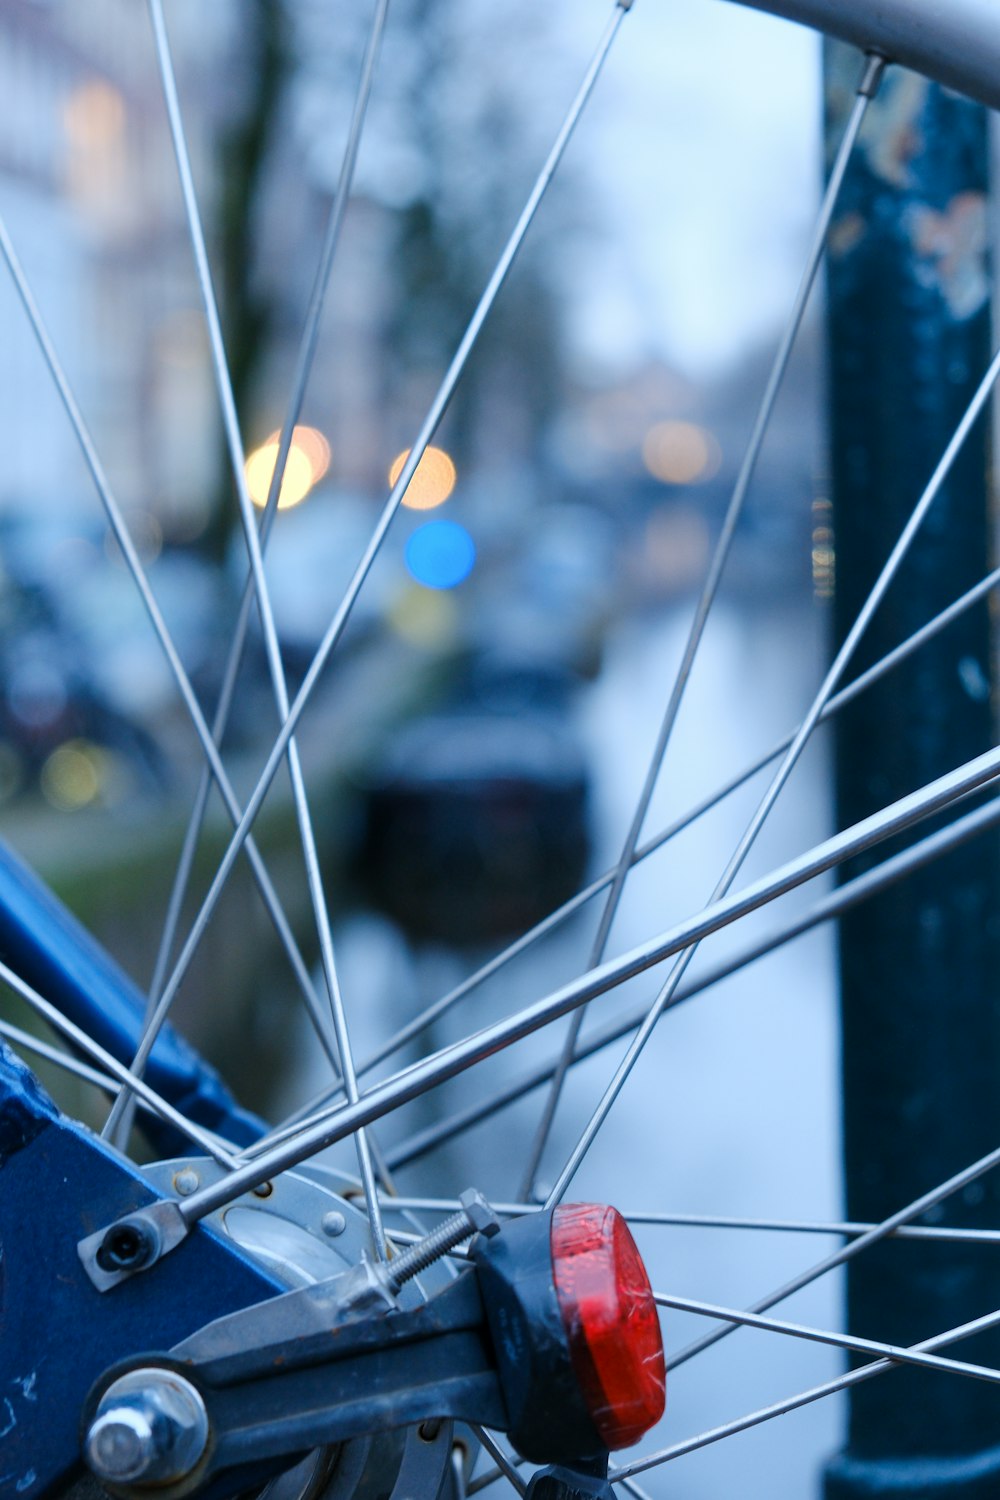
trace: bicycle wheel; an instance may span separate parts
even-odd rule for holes
[[[768,1340],[778,1331],[800,1335],[795,1347],[801,1352],[817,1331],[792,1326],[768,1308],[821,1275],[852,1262],[891,1234],[947,1243],[958,1236],[986,1255],[995,1233],[988,1226],[988,1200],[973,1228],[962,1221],[954,1233],[926,1217],[957,1191],[976,1188],[997,1154],[981,1155],[975,1162],[957,1161],[905,1201],[884,1201],[869,1222],[820,1229],[845,1244],[814,1266],[793,1238],[816,1228],[812,1205],[777,1208],[784,1189],[780,1177],[765,1209],[779,1247],[769,1253],[780,1290],[761,1299],[757,1265],[748,1251],[732,1252],[732,1235],[759,1236],[768,1221],[750,1225],[742,1208],[712,1200],[700,1211],[707,1237],[698,1253],[725,1293],[698,1300],[673,1292],[676,1259],[686,1217],[677,1207],[681,1181],[704,1204],[705,1167],[697,1169],[697,1190],[685,1171],[667,1183],[667,1196],[660,1202],[653,1187],[661,1168],[647,1095],[658,1091],[656,1070],[674,1066],[673,1087],[684,1108],[673,1109],[670,1099],[659,1118],[671,1119],[676,1133],[694,1134],[689,1123],[699,1090],[691,1087],[684,1017],[697,1006],[677,1016],[673,1043],[659,1017],[690,992],[698,993],[767,948],[846,909],[855,900],[992,823],[993,805],[988,802],[790,917],[775,936],[742,926],[751,935],[738,942],[729,958],[709,948],[715,968],[686,970],[701,944],[738,921],[745,924],[752,911],[990,785],[1000,771],[991,736],[971,750],[964,765],[943,769],[928,786],[888,800],[882,811],[858,813],[849,827],[803,851],[793,829],[774,847],[776,867],[745,885],[744,862],[766,822],[769,830],[771,808],[833,699],[858,696],[844,677],[912,539],[932,509],[985,409],[997,374],[996,364],[949,377],[960,389],[970,386],[954,435],[943,444],[940,464],[911,497],[914,506],[901,538],[882,569],[883,556],[872,557],[835,660],[818,691],[804,694],[798,726],[774,755],[763,754],[757,768],[776,760],[762,799],[749,797],[735,851],[720,855],[721,874],[706,864],[706,888],[712,891],[705,908],[682,922],[675,914],[691,906],[684,896],[693,865],[688,857],[671,904],[654,938],[617,950],[607,947],[626,877],[646,850],[641,846],[660,768],[674,729],[736,522],[749,488],[768,422],[839,195],[851,171],[851,151],[881,77],[882,59],[914,67],[927,77],[994,106],[1000,101],[1000,33],[983,0],[953,4],[946,16],[916,0],[897,0],[868,15],[869,7],[798,0],[754,7],[769,10],[854,44],[875,57],[857,64],[860,88],[841,151],[832,167],[829,190],[788,335],[780,348],[748,452],[735,478],[733,496],[693,623],[667,649],[680,660],[665,716],[638,804],[626,819],[630,826],[621,846],[621,828],[610,868],[583,893],[601,912],[576,961],[581,977],[557,981],[562,987],[539,1001],[537,975],[529,967],[520,981],[524,998],[514,999],[506,955],[486,966],[499,977],[473,1012],[468,998],[481,977],[463,978],[434,1006],[422,1005],[417,1016],[389,1018],[390,1036],[370,1049],[357,1045],[360,1025],[347,986],[341,995],[340,966],[319,865],[314,827],[298,743],[299,728],[426,449],[435,435],[556,167],[620,32],[643,26],[642,7],[617,6],[551,153],[465,331],[419,431],[409,441],[409,456],[392,482],[392,492],[330,625],[310,660],[294,696],[290,691],[266,584],[266,547],[312,361],[326,281],[332,265],[354,170],[358,139],[378,55],[386,6],[376,6],[348,137],[347,153],[321,251],[308,320],[291,385],[292,397],[259,530],[244,477],[244,454],[172,72],[169,40],[158,0],[150,1],[156,63],[164,93],[209,333],[224,429],[245,528],[253,580],[246,586],[232,672],[224,672],[220,700],[226,705],[210,725],[148,589],[146,602],[189,715],[195,720],[208,762],[186,848],[193,854],[213,777],[225,802],[231,827],[209,872],[208,892],[188,933],[177,927],[176,901],[151,988],[149,1023],[136,1058],[119,1056],[137,1075],[161,1062],[156,1083],[177,1104],[191,1083],[183,1056],[175,1070],[185,1085],[174,1083],[157,1031],[167,1016],[230,873],[245,850],[264,904],[278,930],[296,987],[303,992],[325,1058],[342,1079],[327,1101],[305,1106],[301,1117],[254,1141],[252,1125],[198,1075],[192,1112],[196,1153],[149,1169],[147,1181],[182,1205],[183,1237],[204,1220],[246,1249],[271,1286],[313,1280],[358,1259],[369,1235],[376,1254],[385,1254],[387,1229],[398,1237],[409,1215],[431,1216],[454,1203],[471,1169],[478,1187],[515,1213],[535,1206],[544,1173],[556,1172],[541,1198],[554,1203],[572,1189],[587,1196],[615,1199],[622,1189],[626,1161],[637,1155],[636,1138],[651,1146],[639,1168],[644,1189],[639,1207],[628,1202],[672,1329],[683,1327],[685,1315],[699,1319],[694,1343],[671,1362],[677,1377],[673,1381],[669,1425],[646,1444],[652,1451],[634,1461],[629,1456],[611,1470],[620,1484],[633,1484],[633,1474],[657,1474],[665,1486],[680,1462],[690,1489],[708,1494],[731,1480],[711,1467],[719,1437],[750,1434],[734,1447],[742,1469],[765,1416],[812,1405],[819,1394],[835,1394],[903,1361],[932,1366],[935,1381],[985,1389],[998,1380],[994,1354],[963,1361],[949,1352],[959,1320],[931,1328],[912,1343],[918,1347],[900,1349],[893,1334],[893,1344],[818,1330],[833,1345],[879,1363],[824,1380],[821,1387],[814,1378],[804,1373],[822,1367],[803,1365],[803,1380],[814,1379],[809,1390],[789,1399],[784,1374],[770,1358]],[[450,1430],[349,1447],[348,1457],[326,1453],[304,1460],[304,1467],[286,1482],[289,1494],[435,1493],[452,1482]],[[259,610],[259,637],[282,729],[268,750],[263,771],[255,765],[248,791],[238,795],[215,745],[222,737],[247,621]],[[273,781],[286,766],[322,977],[317,984],[274,895],[265,857],[248,839]],[[142,584],[144,571],[91,442],[60,359],[45,333],[44,313],[31,297],[32,268],[28,254],[19,259],[4,230],[2,248],[65,410],[60,417],[81,447],[129,569]],[[512,1055],[517,1067],[505,1077],[489,1060],[505,1049],[568,1016],[583,1017],[582,1005],[665,964],[656,977],[655,995],[641,985],[614,1013],[607,1011],[567,1038],[561,1032],[543,1063]],[[698,1390],[697,1365],[687,1366],[694,1348],[719,1343],[718,1358],[710,1356],[701,1365],[709,1400],[722,1377],[717,1374],[722,1354],[728,1354],[745,1385],[748,1416],[730,1420],[730,1411],[709,1406],[714,1415],[690,1419],[709,1430],[689,1439],[687,1421]],[[995,1467],[978,1450],[949,1466],[950,1438],[944,1437],[940,1464],[919,1493],[956,1492],[960,1486],[986,1494],[995,1483]],[[64,1386],[57,1393],[18,1367],[9,1367],[8,1416],[23,1424],[29,1406],[39,1404],[54,1427],[55,1403],[67,1406]],[[492,1160],[484,1144],[492,1118],[524,1093],[529,1099],[515,1115],[524,1159],[513,1174],[508,1159]],[[346,1140],[356,1155],[356,1181],[307,1167],[317,1154]],[[101,1234],[124,1209],[109,1188],[91,1192],[87,1228]],[[65,976],[57,977],[59,947],[72,939],[60,928],[39,970],[29,954],[21,965],[23,973],[50,976],[64,1004]],[[430,1091],[461,1079],[475,1066],[471,1093],[447,1096],[439,1118],[427,1119]],[[109,1140],[122,1139],[130,1120],[132,1083],[117,1098],[106,1128]],[[213,1298],[223,1298],[218,1277],[209,1276],[193,1302],[194,1327],[213,1316]],[[13,1480],[18,1493],[33,1495],[47,1492],[44,1465],[18,1468]],[[770,1025],[787,1034],[795,1025],[792,996],[769,1008]],[[635,1069],[644,1082],[638,1120],[619,1091]],[[385,1184],[421,1163],[416,1181],[424,1194],[393,1191]],[[477,1125],[471,1166],[456,1156],[452,1142]],[[105,96],[87,128],[113,129],[114,106]],[[109,1053],[126,1053],[121,1032],[111,1038],[103,1033],[102,1070],[113,1066]],[[134,1278],[133,1286],[176,1265],[169,1247],[163,1258]],[[744,1108],[763,1111],[770,1082],[744,1096]],[[721,1113],[729,1084],[724,1078],[709,1101],[709,1113]],[[841,216],[835,226],[842,247],[858,227]],[[789,1132],[779,1111],[769,1121],[772,1142]],[[905,100],[889,94],[889,105],[912,127]],[[775,1448],[768,1449],[766,1485],[777,1483]],[[635,1033],[612,1064],[605,1049]],[[727,1337],[742,1318],[760,1332]],[[976,599],[987,596],[993,577],[977,581],[973,590]],[[983,1308],[977,1331],[993,1326],[994,1309]],[[951,601],[934,602],[917,619],[951,608]],[[415,1041],[426,1049],[416,1062],[402,1049]],[[191,872],[185,857],[176,890],[183,892]],[[267,1473],[243,1475],[245,1485],[263,1485]],[[818,1440],[826,1453],[836,1445],[829,1429]],[[15,869],[11,887],[17,895],[27,882]],[[115,1285],[101,1295],[101,1305],[114,1306]],[[45,1234],[58,1238],[59,1222],[45,1220]],[[965,671],[966,696],[974,698],[971,667]],[[706,1455],[703,1477],[697,1477],[695,1453]],[[729,1039],[738,1052],[745,1045],[735,1027]],[[6,1282],[12,1284],[13,1251],[8,1248]],[[37,1008],[39,996],[20,987],[23,998]],[[773,1220],[799,1215],[794,1224],[774,1227]],[[923,233],[945,232],[922,219]],[[850,585],[837,582],[841,596],[851,598]],[[907,1246],[883,1246],[883,1253],[907,1251]],[[79,1411],[68,1412],[69,1423],[75,1432]],[[128,1329],[116,1331],[116,1354]],[[800,1474],[813,1458],[795,1460]],[[687,821],[683,809],[672,811],[675,821]],[[760,1351],[749,1364],[743,1350]],[[8,1193],[8,1203],[22,1204],[18,1195]],[[983,312],[985,300],[975,303],[972,312]],[[23,1249],[17,1264],[27,1274]],[[971,607],[975,599],[962,596],[961,605]],[[143,1097],[149,1106],[159,1107],[155,1097]],[[671,1047],[682,1061],[671,1065]],[[717,1332],[703,1336],[704,1322]],[[517,1476],[501,1449],[500,1459]],[[85,1045],[74,1032],[73,1047]],[[221,1145],[213,1131],[229,1138]]]

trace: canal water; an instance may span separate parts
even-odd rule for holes
[[[837,1050],[832,935],[821,928],[680,1006],[661,1024],[572,1185],[569,1199],[601,1198],[629,1211],[646,1208],[685,1214],[821,1220],[839,1216]],[[646,836],[663,827],[796,726],[822,676],[824,621],[819,608],[805,603],[783,609],[721,610],[711,621],[644,830]],[[577,701],[574,718],[591,767],[594,873],[613,863],[629,823],[690,618],[690,607],[625,621],[608,641],[603,670]],[[644,1447],[657,1449],[821,1382],[842,1368],[837,1352],[785,1336],[742,1329],[668,1376],[668,1417]],[[843,1410],[826,1400],[643,1475],[648,1492],[697,1500],[817,1495],[820,1465],[839,1445]],[[830,1237],[742,1230],[649,1226],[635,1230],[656,1288],[728,1306],[745,1307],[836,1247]],[[341,972],[358,1054],[489,955],[431,949],[413,952],[384,919],[362,913],[340,925]],[[709,897],[767,782],[760,777],[634,872],[609,941],[608,954],[624,951],[696,910]],[[541,1095],[537,1094],[468,1132],[432,1158],[400,1172],[399,1190],[454,1192],[474,1183],[500,1202],[519,1193],[521,1161],[534,1132]],[[599,911],[595,907],[497,976],[421,1040],[435,1047],[557,987],[584,966]],[[737,880],[737,886],[806,848],[830,830],[826,747],[821,741],[806,751]],[[519,1045],[380,1128],[384,1143],[482,1097],[558,1047],[558,1037],[544,1036]],[[620,1042],[576,1069],[565,1092],[541,1173],[554,1178],[625,1048]],[[819,895],[816,887],[709,940],[691,964],[692,977],[739,951]],[[776,1309],[776,1315],[804,1324],[837,1326],[841,1286],[828,1276]],[[655,970],[595,1004],[587,1028],[655,994],[661,973]],[[712,1325],[705,1320],[670,1312],[663,1316],[668,1357]],[[303,1056],[304,1083],[319,1086],[322,1077]]]

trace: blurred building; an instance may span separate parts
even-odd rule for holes
[[[183,515],[213,433],[205,417],[206,374],[190,262],[146,9],[112,0],[92,0],[84,7],[67,0],[10,0],[0,13],[0,86],[6,106],[0,121],[0,211],[118,495],[129,509]],[[0,364],[0,424],[5,460],[0,485],[0,507],[83,511],[96,504],[72,435],[8,277],[0,277],[4,356]],[[202,185],[212,181],[211,129],[213,64],[231,7],[221,4],[198,16],[182,5],[171,16],[171,37],[192,96],[185,101],[194,169]]]

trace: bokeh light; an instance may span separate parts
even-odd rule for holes
[[[828,599],[833,596],[835,581],[835,534],[833,528],[832,502],[826,497],[817,497],[812,504],[813,523],[811,557],[814,592],[817,599]]]
[[[102,755],[99,748],[81,740],[71,740],[58,747],[45,761],[40,774],[40,785],[43,796],[53,807],[61,811],[77,811],[95,801],[101,790],[103,776]]]
[[[440,650],[454,643],[458,635],[459,613],[455,602],[447,591],[433,590],[411,584],[405,587],[394,600],[387,614],[388,623],[400,638],[416,648],[426,650]]]
[[[422,510],[433,509],[446,501],[454,489],[457,476],[454,462],[446,451],[430,444],[426,449],[406,490],[402,503],[411,509]],[[390,467],[388,476],[390,485],[395,485],[412,450],[404,449],[394,460]]]
[[[642,455],[645,466],[653,477],[666,484],[683,485],[706,482],[717,473],[721,463],[721,450],[713,434],[695,423],[675,420],[664,420],[653,425],[646,434],[642,446]]]
[[[318,429],[296,425],[286,463],[278,503],[278,510],[287,510],[301,503],[330,466],[330,446]],[[265,508],[279,449],[280,433],[274,433],[267,441],[248,456],[245,466],[245,477],[251,500],[260,509]]]
[[[472,537],[464,527],[453,521],[435,520],[426,523],[413,533],[406,544],[405,561],[411,576],[419,583],[430,589],[446,590],[456,587],[468,577],[475,563],[476,551]]]
[[[119,140],[123,133],[125,121],[125,106],[121,93],[108,82],[96,79],[76,87],[68,97],[63,108],[63,122],[67,137],[75,148],[88,151],[97,151],[108,148]]]
[[[312,468],[314,484],[323,477],[329,468],[331,456],[330,444],[320,430],[312,426],[297,424],[293,431],[292,447],[304,453]],[[267,443],[279,444],[281,435],[280,430],[274,430],[267,439]]]

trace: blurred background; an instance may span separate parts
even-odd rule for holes
[[[716,0],[640,0],[353,616],[301,729],[350,1020],[361,1052],[615,860],[629,823],[700,584],[798,279],[822,176],[819,46],[805,33]],[[575,89],[607,15],[604,0],[395,0],[309,388],[267,557],[275,615],[291,685],[301,679]],[[0,15],[0,205],[188,672],[207,711],[214,705],[246,565],[146,11],[130,0],[8,0]],[[197,745],[11,286],[0,276],[0,617],[0,806],[5,834],[146,986],[199,763]],[[319,0],[171,0],[167,15],[243,434],[250,496],[262,505],[369,24],[368,6]],[[580,1193],[691,1212],[837,1215],[834,1017],[829,939],[821,933],[756,967],[736,1006],[723,984],[655,1041],[579,1179]],[[654,832],[794,726],[820,677],[835,564],[819,413],[823,354],[815,307],[799,343],[646,831]],[[248,876],[238,871],[178,1002],[178,1021],[248,1098],[277,1113],[323,1086],[326,1077]],[[839,1411],[822,1405],[648,1477],[655,1493],[715,1496],[737,1481],[741,1495],[813,1493],[819,1462],[837,1446]],[[743,1333],[675,1383],[671,1437],[832,1374],[836,1356]],[[615,953],[669,925],[709,894],[754,803],[744,795],[635,876],[610,942]],[[718,1302],[747,1300],[802,1262],[796,1244],[650,1230],[640,1239],[657,1280]],[[531,1099],[400,1171],[401,1186],[513,1196],[538,1107]],[[583,966],[598,914],[587,911],[420,1041],[430,1047],[552,988]],[[822,742],[805,757],[747,868],[751,875],[824,835],[829,821]],[[248,795],[277,726],[261,641],[252,633],[225,752],[238,793]],[[286,783],[280,776],[263,812],[259,836],[306,954],[315,956]],[[603,1053],[575,1072],[544,1167],[557,1172],[613,1063]],[[476,1077],[385,1126],[388,1145],[466,1104],[485,1085]],[[193,886],[204,890],[228,826],[213,802]],[[830,1323],[838,1288],[825,1282],[788,1314]],[[515,1055],[490,1063],[490,1088],[527,1066]]]

